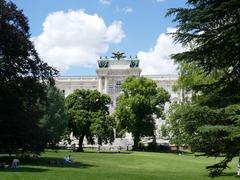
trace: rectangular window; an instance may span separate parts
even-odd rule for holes
[[[108,92],[111,93],[115,92],[114,91],[113,86],[112,84],[109,84],[108,88]]]
[[[115,90],[115,92],[120,92],[121,90],[121,81],[116,81]]]

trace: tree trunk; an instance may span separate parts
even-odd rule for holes
[[[176,146],[176,151],[179,155],[180,151],[180,147],[178,143]]]
[[[139,149],[139,143],[140,139],[139,136],[134,136],[134,142],[133,149],[134,151],[138,151]]]
[[[80,135],[79,142],[79,146],[77,150],[75,151],[80,152],[84,152],[83,149],[83,143],[84,135],[82,135],[81,137]]]

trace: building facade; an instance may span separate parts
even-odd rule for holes
[[[102,93],[108,94],[111,98],[110,113],[113,112],[116,105],[117,98],[121,90],[121,84],[127,77],[132,76],[138,77],[143,76],[147,78],[151,79],[155,81],[158,87],[161,87],[165,89],[169,92],[171,96],[171,100],[179,100],[179,94],[174,92],[172,88],[173,84],[177,81],[178,76],[173,74],[151,75],[141,75],[141,70],[139,67],[140,60],[136,57],[132,57],[126,58],[122,52],[117,52],[112,54],[114,55],[109,58],[107,57],[101,58],[97,61],[98,67],[96,70],[96,76],[84,76],[58,77],[55,79],[57,87],[67,96],[72,93],[76,89],[86,89],[97,90]],[[162,119],[156,119],[156,133],[158,139],[159,137],[159,130],[162,123]]]

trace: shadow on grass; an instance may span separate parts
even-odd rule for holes
[[[240,177],[239,175],[238,177],[236,172],[224,172],[220,175],[215,177],[212,177],[208,174],[205,175],[206,178],[209,177],[207,178],[211,177],[212,179],[216,179],[216,180],[223,177],[233,177],[237,179],[240,179]]]
[[[67,168],[86,168],[95,167],[95,165],[88,164],[79,162],[74,162],[70,164],[63,164],[63,158],[51,157],[41,157],[37,159],[29,158],[25,158],[17,157],[20,160],[20,164],[26,166],[37,166],[50,167]],[[11,164],[12,160],[16,157],[12,156],[11,157],[7,156],[5,156],[0,158],[0,162],[6,162],[6,164]],[[15,171],[15,169],[12,169],[10,168],[5,170],[10,170]],[[57,162],[55,163],[48,163],[50,162]],[[25,167],[21,168],[19,169],[24,169]],[[34,169],[36,168],[31,168]],[[33,170],[32,172],[34,172]],[[37,173],[37,170],[36,171]]]
[[[14,173],[23,172],[38,172],[36,173],[48,171],[48,169],[41,168],[37,168],[25,167],[19,167],[21,168],[14,169],[10,168],[0,169],[0,172],[10,172]]]
[[[229,177],[227,176],[231,177],[234,177],[240,179],[240,177],[239,175],[238,177],[236,172],[228,172],[226,173],[222,173],[224,174],[220,175],[220,177],[222,176]]]
[[[119,151],[121,152],[115,151],[98,151],[100,152],[96,151],[85,151],[81,153],[91,153],[102,154],[100,153],[109,154],[131,154],[134,152],[132,151]],[[79,152],[74,152],[77,153]]]
[[[149,153],[153,153],[166,154],[181,155],[194,155],[194,153],[186,151],[174,151],[176,150],[169,151],[171,150],[167,151],[144,151],[138,150],[140,151],[131,151],[134,152],[140,152],[145,153],[143,152]]]

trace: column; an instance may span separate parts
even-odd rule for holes
[[[106,76],[105,77],[105,84],[104,82],[105,87],[104,90],[105,94],[108,94],[108,80]]]
[[[99,77],[98,82],[98,91],[101,92],[102,92],[102,77]]]

